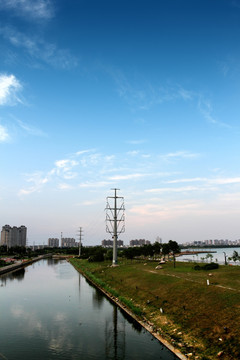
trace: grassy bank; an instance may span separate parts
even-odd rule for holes
[[[149,320],[154,328],[170,342],[191,358],[204,360],[209,359],[215,359],[236,360],[240,358],[240,267],[222,266],[218,270],[204,271],[197,271],[192,269],[192,264],[186,263],[177,263],[175,270],[172,263],[164,264],[163,269],[155,270],[156,263],[149,262],[127,261],[120,262],[119,266],[114,268],[110,267],[110,262],[96,263],[89,263],[83,260],[73,259],[71,261],[75,267],[81,269],[90,279],[116,297],[140,317],[144,317]],[[207,280],[211,283],[208,287]]]

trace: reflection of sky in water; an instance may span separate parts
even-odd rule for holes
[[[130,359],[149,359],[156,358],[160,359],[159,354],[161,347],[157,341],[151,341],[151,336],[135,330],[133,324],[128,322],[125,316],[98,291],[87,283],[85,279],[67,262],[52,263],[48,261],[41,261],[33,267],[28,267],[23,282],[9,280],[7,276],[6,285],[0,289],[0,346],[1,352],[8,360],[45,359]],[[171,360],[175,357],[165,352],[162,359]]]
[[[224,251],[227,257],[227,261],[232,264],[234,264],[234,262],[228,260],[228,257],[231,257],[235,249],[240,255],[240,248],[232,248],[226,247],[228,248],[191,248],[187,250],[192,251],[198,251],[196,250],[202,251],[206,251],[206,253],[201,253],[193,255],[183,255],[177,258],[178,261],[184,261],[189,262],[187,261],[204,262],[209,262],[212,260],[210,259],[206,260],[206,257],[208,253],[208,251],[214,251],[214,252],[210,254],[213,256],[212,261],[217,262],[220,264],[224,264]],[[185,252],[186,249],[181,250]],[[236,262],[237,265],[240,262]]]

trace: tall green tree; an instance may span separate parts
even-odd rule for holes
[[[179,246],[177,242],[172,240],[169,240],[168,244],[169,246],[169,251],[173,254],[174,268],[176,267],[175,255],[180,252],[180,250]]]

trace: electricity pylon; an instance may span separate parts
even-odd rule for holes
[[[79,233],[78,231],[79,239],[79,256],[81,256],[81,250],[82,242],[82,238],[83,234],[82,227],[79,227]]]
[[[114,190],[114,196],[110,197],[112,196],[107,197],[106,214],[106,232],[112,234],[113,242],[113,258],[112,265],[115,266],[117,265],[117,242],[118,234],[123,233],[125,230],[125,218],[124,209],[125,211],[124,204],[124,198],[122,197],[117,196],[117,192],[119,189],[114,188],[110,190]],[[119,206],[117,206],[117,202],[118,198],[120,202]]]

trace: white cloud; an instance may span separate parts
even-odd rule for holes
[[[232,126],[226,123],[219,121],[214,114],[212,106],[209,100],[199,97],[198,106],[199,109],[204,118],[208,121],[207,122],[211,123],[220,127],[232,129]]]
[[[0,126],[0,142],[4,142],[8,140],[9,139],[9,135],[6,127],[5,127],[1,125]]]
[[[138,155],[139,153],[139,151],[135,150],[127,152],[127,155],[134,156]]]
[[[62,159],[64,160],[59,160],[55,162],[55,164],[57,168],[62,168],[64,172],[65,171],[69,171],[73,167],[79,164],[78,163],[78,162],[74,160],[66,159]]]
[[[93,149],[89,149],[85,150],[81,150],[75,153],[76,156],[78,156],[82,155],[86,153],[92,152],[95,150]]]
[[[197,187],[189,186],[185,186],[187,187],[182,187],[176,188],[172,187],[166,188],[160,188],[146,189],[145,192],[153,193],[157,193],[174,192],[183,192],[196,191],[200,189]]]
[[[22,86],[19,81],[13,74],[9,75],[4,74],[0,74],[0,105],[14,105],[17,103],[22,103],[21,99],[18,96],[18,94],[22,88]]]
[[[198,177],[200,178],[190,178],[178,179],[166,181],[164,182],[170,184],[180,183],[199,182],[204,182],[210,185],[225,185],[229,184],[240,183],[240,177],[224,178],[202,178]]]
[[[130,141],[126,141],[126,143],[134,145],[142,144],[146,142],[146,140],[128,140]]]
[[[161,157],[167,160],[169,159],[180,158],[195,158],[200,156],[199,154],[195,153],[191,153],[187,151],[178,151],[176,152],[170,153],[162,155]]]
[[[38,128],[28,124],[20,120],[13,116],[11,117],[16,120],[16,121],[20,127],[22,129],[27,133],[34,136],[46,137],[48,135],[42,131],[42,130]]]
[[[47,176],[45,176],[40,172],[35,172],[35,173],[28,175],[27,176],[27,182],[32,183],[34,184],[26,189],[22,189],[19,191],[19,195],[28,195],[32,193],[40,191],[44,185],[45,185],[50,181],[50,177],[48,173]]]
[[[94,188],[105,187],[113,183],[105,181],[98,181],[96,182],[87,182],[79,184],[79,187],[82,188]]]
[[[68,184],[64,183],[62,183],[58,185],[58,188],[61,190],[65,190],[72,189],[72,186]]]
[[[130,215],[146,216],[151,216],[153,223],[158,219],[168,219],[173,218],[177,216],[182,216],[187,213],[200,210],[202,206],[202,202],[190,201],[183,200],[178,202],[166,202],[161,204],[149,203],[136,205],[132,206],[129,210]]]
[[[204,178],[186,178],[184,179],[178,179],[166,181],[164,183],[172,184],[177,183],[193,182],[197,182],[206,181],[206,179]]]
[[[116,175],[109,178],[111,180],[129,180],[139,178],[141,178],[149,175],[147,174],[142,174],[137,173],[133,174],[121,175]]]
[[[240,183],[240,177],[234,177],[232,178],[222,178],[210,179],[207,181],[211,184],[222,185],[229,184]]]
[[[192,92],[185,89],[181,87],[180,87],[178,91],[178,93],[181,99],[182,98],[184,100],[191,100],[193,99],[193,95],[194,95]]]
[[[52,4],[52,2],[48,0],[0,0],[0,9],[7,10],[12,10],[16,16],[23,16],[27,19],[48,19],[52,18],[54,14],[54,10]]]
[[[15,47],[24,49],[30,56],[32,60],[41,61],[50,65],[57,68],[68,69],[74,67],[76,67],[78,63],[78,59],[70,53],[69,49],[59,49],[56,44],[46,42],[40,37],[36,35],[32,36],[26,35],[18,31],[12,27],[7,26],[5,27],[0,27],[0,34]]]

